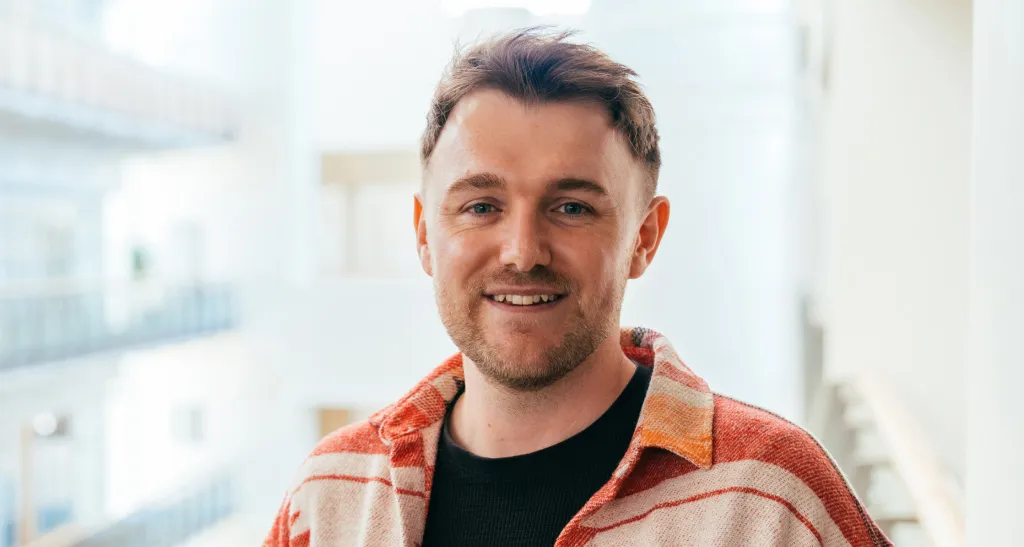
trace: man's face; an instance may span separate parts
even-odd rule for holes
[[[485,376],[515,390],[544,388],[574,369],[611,336],[618,337],[620,307],[627,279],[641,274],[653,250],[638,251],[648,207],[641,207],[645,171],[631,155],[624,137],[611,126],[608,112],[596,102],[556,102],[527,106],[498,91],[484,90],[470,94],[456,105],[435,147],[425,174],[423,196],[417,196],[416,221],[421,263],[433,280],[441,318],[454,342]]]

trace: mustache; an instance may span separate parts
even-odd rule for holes
[[[571,293],[576,285],[573,281],[546,267],[536,267],[525,272],[512,268],[507,268],[497,273],[489,279],[490,283],[505,285],[542,285],[551,287],[563,293]]]

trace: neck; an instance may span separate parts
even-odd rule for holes
[[[623,354],[617,334],[608,338],[587,359],[559,381],[541,390],[529,392],[517,391],[495,384],[483,376],[472,361],[464,357],[465,391],[456,402],[450,418],[451,433],[455,442],[465,449],[481,457],[498,458],[531,453],[556,444],[580,432],[599,418],[619,396],[635,371],[635,365]]]

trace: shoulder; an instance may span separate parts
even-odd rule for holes
[[[829,472],[835,471],[826,452],[813,436],[801,427],[771,412],[731,398],[715,394],[714,435],[715,463],[751,459],[788,467],[784,464],[811,458],[812,462],[822,466]]]
[[[716,395],[714,425],[714,470],[733,481],[773,499],[784,501],[789,509],[800,516],[822,541],[823,545],[886,546],[891,545],[872,520],[832,458],[812,435],[797,425],[769,411],[724,396]]]
[[[323,438],[314,448],[300,466],[291,485],[291,494],[298,494],[309,482],[321,482],[327,480],[335,480],[341,477],[366,477],[374,472],[387,460],[388,448],[380,439],[377,426],[370,421],[361,421],[341,427]]]
[[[340,520],[343,516],[330,513],[338,508],[349,507],[353,498],[358,499],[360,490],[365,483],[373,480],[386,468],[387,448],[380,439],[377,426],[367,420],[344,426],[325,436],[315,447],[299,468],[288,490],[271,530],[264,543],[264,547],[284,547],[309,544],[311,531],[316,524],[309,515],[317,515],[318,507],[330,507],[328,519]]]
[[[311,453],[310,458],[322,455],[342,453],[379,454],[387,454],[387,448],[381,439],[379,433],[379,426],[371,420],[363,420],[342,427],[325,436],[315,447]]]

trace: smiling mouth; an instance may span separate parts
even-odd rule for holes
[[[486,297],[499,303],[503,303],[508,305],[521,306],[533,306],[556,302],[561,299],[565,295],[555,294],[521,295],[512,294],[501,294],[497,295],[486,295]]]

